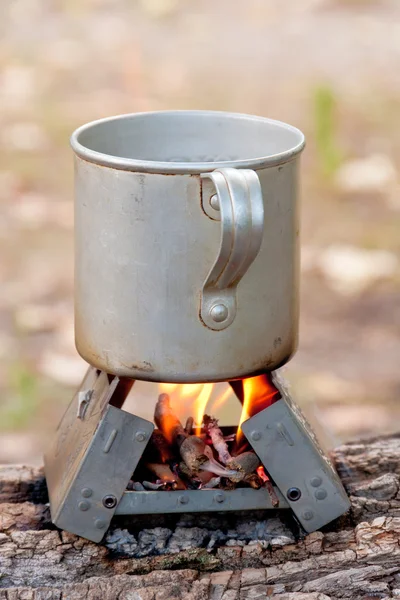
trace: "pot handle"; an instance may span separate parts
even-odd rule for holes
[[[236,287],[258,254],[262,242],[264,223],[264,210],[262,192],[259,178],[255,171],[248,169],[222,168],[209,173],[201,174],[202,182],[202,206],[205,213],[212,219],[221,222],[221,242],[218,256],[204,283],[201,294],[200,316],[205,325],[212,330],[223,330],[233,322],[236,314]]]

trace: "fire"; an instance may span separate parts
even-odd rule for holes
[[[210,398],[213,388],[214,384],[204,384],[202,390],[198,396],[195,403],[195,411],[196,435],[200,435],[201,431],[201,428],[207,404]]]
[[[178,415],[182,417],[185,412],[193,414],[195,422],[195,434],[200,436],[202,423],[206,408],[214,389],[214,384],[209,383],[207,384],[160,384],[159,389],[160,393],[168,393],[171,397],[171,404]]]
[[[242,380],[243,392],[243,406],[237,432],[237,440],[239,440],[243,437],[241,426],[243,422],[269,406],[280,398],[280,395],[278,390],[273,383],[270,375],[265,374]]]
[[[228,385],[224,392],[221,393],[214,401],[210,409],[210,414],[213,415],[221,408],[232,394],[233,392],[230,386]]]
[[[211,383],[201,384],[168,384],[164,383],[159,385],[159,393],[167,393],[170,397],[173,411],[183,424],[187,414],[194,417],[195,434],[200,436],[205,413],[218,417],[218,412],[233,393],[232,386],[228,385],[218,394],[216,384]],[[259,376],[238,381],[234,387],[239,389],[238,394],[241,401],[243,398],[243,406],[235,439],[240,443],[243,437],[240,425],[246,420],[269,406],[280,397],[279,392],[272,382],[271,375],[264,374]],[[243,392],[241,399],[240,388]],[[175,421],[171,425],[172,429]]]

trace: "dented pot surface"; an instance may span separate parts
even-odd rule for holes
[[[298,308],[299,233],[297,191],[298,157],[304,146],[304,135],[295,128],[280,122],[247,115],[202,111],[166,111],[118,116],[87,124],[75,131],[71,140],[75,155],[75,234],[76,238],[75,285],[75,328],[77,349],[84,359],[105,371],[132,378],[168,382],[203,382],[228,380],[274,369],[286,362],[297,348]]]

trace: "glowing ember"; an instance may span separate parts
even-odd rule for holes
[[[279,399],[280,395],[278,390],[273,383],[270,375],[264,374],[255,377],[242,380],[243,390],[243,407],[237,431],[237,440],[239,441],[243,436],[241,429],[242,423],[262,410],[266,408]]]
[[[270,481],[269,480],[269,478],[265,472],[264,468],[261,464],[257,469],[256,471],[258,475],[262,480],[264,482]]]

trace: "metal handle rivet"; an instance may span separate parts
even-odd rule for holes
[[[294,502],[299,500],[301,496],[301,492],[299,488],[295,487],[291,487],[287,492],[287,496],[290,501]]]
[[[96,519],[94,524],[97,529],[105,529],[107,526],[107,522],[101,519]]]
[[[146,440],[147,436],[146,432],[145,432],[141,430],[135,434],[135,437],[136,441],[140,442],[144,442]]]
[[[322,484],[322,480],[321,477],[317,476],[314,476],[310,481],[311,486],[314,487],[318,487]]]
[[[220,205],[219,200],[217,194],[215,194],[211,196],[210,201],[210,205],[214,210],[219,211],[220,211]]]
[[[305,510],[302,514],[302,518],[307,521],[312,519],[314,517],[314,513],[310,510]]]
[[[79,510],[84,511],[86,511],[90,509],[91,504],[87,500],[83,500],[78,503],[78,506]]]
[[[250,436],[253,441],[257,441],[261,439],[262,435],[260,431],[254,430],[256,431],[251,432]]]
[[[213,320],[214,321],[218,323],[222,322],[226,320],[228,316],[228,309],[225,305],[221,304],[215,304],[210,310],[210,315]]]
[[[90,488],[83,488],[81,491],[81,495],[86,498],[88,498],[92,496],[93,492]]]
[[[221,503],[223,503],[225,499],[225,497],[223,493],[217,493],[215,496],[215,498],[216,502]]]
[[[182,495],[178,497],[178,501],[182,504],[187,504],[189,503],[189,499],[188,496],[186,496]]]
[[[117,498],[113,495],[107,495],[103,498],[102,502],[105,508],[111,509],[115,507],[117,503]]]
[[[315,494],[316,499],[320,500],[324,500],[327,496],[327,493],[325,489],[321,488],[317,490],[316,489],[314,496]]]

